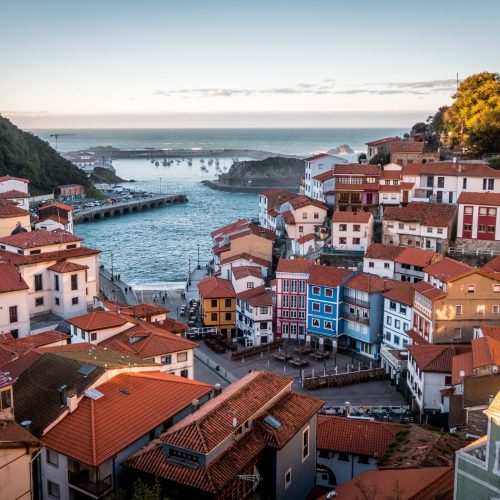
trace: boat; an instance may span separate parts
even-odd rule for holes
[[[212,165],[213,163],[213,159],[209,159],[208,161],[208,165]]]
[[[217,166],[219,166],[219,159],[216,159],[215,164]]]
[[[151,162],[153,165],[155,162],[155,161],[152,157]]]
[[[202,163],[206,162],[205,161],[204,158],[201,158],[200,161]]]
[[[192,166],[192,161],[190,158],[188,161],[188,166]]]
[[[155,161],[154,165],[155,163],[155,166],[159,166],[159,164],[160,166],[159,161]]]
[[[168,164],[167,160],[165,158],[162,163],[163,166],[167,166]]]

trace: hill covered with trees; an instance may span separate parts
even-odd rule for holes
[[[74,183],[84,185],[91,194],[94,190],[93,185],[84,172],[62,157],[47,143],[30,133],[22,130],[0,115],[0,175],[8,175],[30,179],[30,191],[32,195],[51,193],[58,185]]]

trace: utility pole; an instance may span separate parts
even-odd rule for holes
[[[197,261],[198,269],[200,269],[200,246],[201,245],[197,244]]]

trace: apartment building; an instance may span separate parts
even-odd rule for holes
[[[272,342],[274,340],[273,327],[273,307],[271,290],[263,286],[260,286],[242,291],[236,294],[236,324],[238,331],[238,336],[243,336],[246,347],[251,347],[258,346]]]
[[[348,161],[342,158],[325,153],[319,153],[321,154],[314,155],[305,159],[304,192],[305,196],[313,198],[313,178],[318,175],[332,169],[337,165],[346,164]]]
[[[337,211],[332,215],[331,234],[331,241],[334,248],[342,250],[357,251],[365,251],[372,243],[374,219],[371,212],[351,212]]]

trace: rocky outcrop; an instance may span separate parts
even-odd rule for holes
[[[340,154],[354,154],[354,150],[348,145],[346,144],[342,144],[338,146],[329,150],[328,153],[333,155]]]
[[[116,175],[115,171],[108,168],[99,167],[95,167],[90,177],[94,183],[113,183],[129,182]]]

